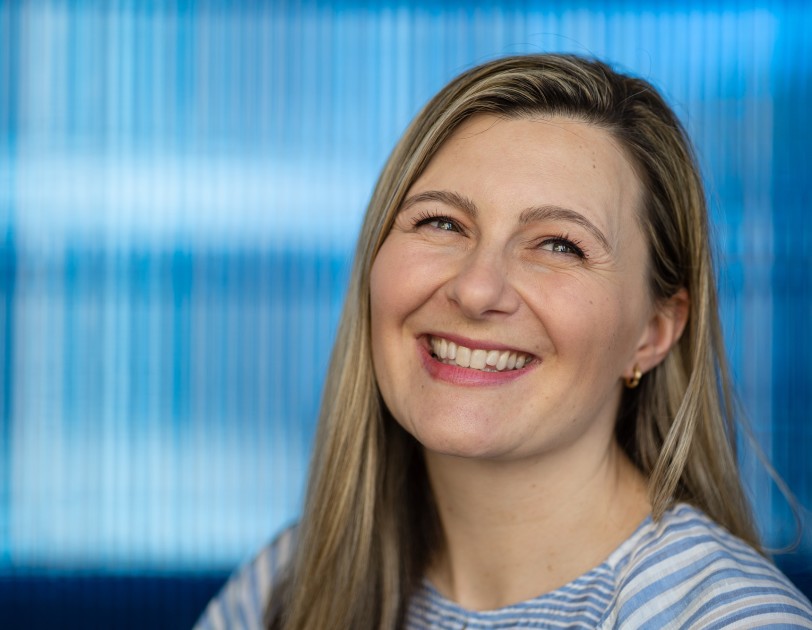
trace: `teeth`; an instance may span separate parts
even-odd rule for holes
[[[462,346],[458,346],[455,360],[457,365],[464,367],[469,367],[472,352],[469,348]]]
[[[502,351],[495,350],[473,349],[458,345],[445,339],[432,337],[430,342],[434,355],[443,362],[473,369],[491,371],[500,371],[516,369],[520,369],[530,362],[531,356],[506,350]]]
[[[499,372],[505,369],[508,363],[508,358],[510,354],[508,351],[505,351],[500,354],[497,362],[495,367]]]
[[[485,367],[487,358],[487,351],[478,349],[472,351],[471,355],[471,359],[469,365],[470,368],[481,370]]]

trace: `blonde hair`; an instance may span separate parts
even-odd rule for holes
[[[651,292],[655,300],[665,300],[684,287],[691,297],[687,331],[663,363],[644,376],[639,388],[625,391],[617,423],[618,442],[648,479],[654,519],[677,500],[689,502],[753,546],[759,545],[737,470],[733,404],[718,313],[703,186],[687,136],[665,101],[648,82],[618,73],[600,62],[567,55],[532,55],[498,59],[475,68],[456,78],[431,100],[410,125],[388,159],[370,201],[360,237],[347,298],[329,368],[296,554],[271,598],[267,616],[269,628],[396,628],[402,623],[408,601],[438,540],[439,526],[418,444],[390,418],[377,389],[370,355],[370,268],[408,190],[446,139],[467,119],[482,112],[504,117],[563,116],[599,126],[613,135],[627,151],[647,192],[638,217],[649,244]]]

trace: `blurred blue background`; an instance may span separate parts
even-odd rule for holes
[[[188,627],[227,574],[298,513],[320,393],[358,226],[378,171],[407,122],[444,83],[470,66],[509,53],[564,51],[603,57],[659,86],[693,135],[708,183],[719,261],[723,315],[734,371],[756,440],[803,504],[812,506],[812,210],[812,38],[812,6],[798,2],[599,2],[413,2],[16,2],[0,0],[0,618],[4,627]],[[794,541],[793,512],[745,442],[741,463],[767,545],[778,548]],[[812,541],[807,530],[797,549],[776,559],[808,594],[812,591]]]

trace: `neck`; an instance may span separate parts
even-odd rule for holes
[[[564,585],[600,563],[632,533],[649,512],[644,478],[613,442],[598,461],[576,457],[571,453],[509,462],[476,460],[426,453],[426,463],[444,535],[444,543],[430,565],[428,576],[438,590],[464,607],[477,610],[491,609],[526,600]],[[589,466],[575,466],[572,461],[589,461]]]

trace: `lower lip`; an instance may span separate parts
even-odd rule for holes
[[[511,382],[521,377],[533,369],[537,363],[532,363],[527,367],[499,372],[497,371],[490,372],[443,363],[433,356],[424,346],[420,345],[419,352],[423,365],[431,377],[437,380],[464,386],[476,386],[499,385]]]

